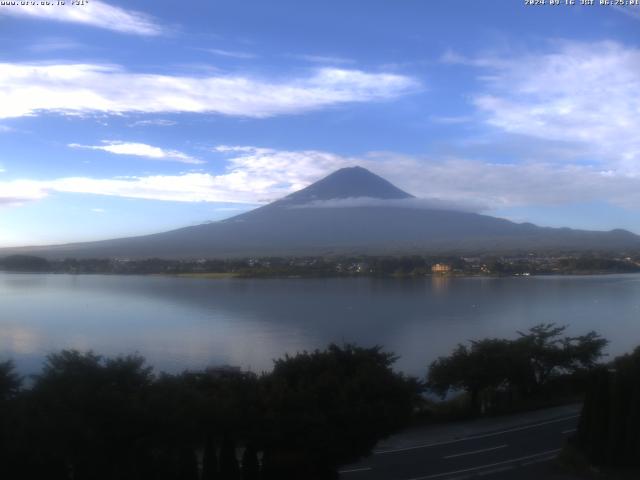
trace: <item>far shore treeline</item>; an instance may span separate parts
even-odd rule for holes
[[[436,255],[368,255],[301,257],[259,257],[216,259],[162,259],[158,258],[140,259],[117,258],[113,259],[76,259],[72,258],[52,260],[30,255],[13,255],[0,258],[0,271],[15,272],[90,274],[159,274],[218,277],[223,276],[250,277],[328,277],[351,276],[416,277],[433,274],[442,275],[530,275],[624,273],[640,272],[640,252],[628,253],[593,252],[589,253],[548,252],[537,254],[533,253],[480,255],[474,256]]]
[[[370,454],[377,442],[404,427],[478,415],[518,411],[581,399],[594,374],[598,374],[606,341],[593,331],[577,337],[565,336],[565,327],[543,323],[511,339],[485,339],[458,346],[449,356],[439,358],[427,368],[424,381],[393,371],[396,356],[378,347],[364,348],[353,345],[329,345],[326,349],[299,353],[276,360],[272,371],[258,374],[226,366],[176,374],[157,373],[138,355],[106,359],[91,352],[64,351],[48,356],[40,372],[28,381],[20,377],[11,361],[0,363],[0,470],[3,478],[67,480],[207,480],[216,479],[239,480],[337,479],[337,469]],[[588,427],[581,427],[580,445],[588,452]],[[453,397],[443,402],[433,402],[424,392]]]

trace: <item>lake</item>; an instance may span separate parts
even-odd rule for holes
[[[506,278],[452,278],[440,277],[411,279],[340,278],[328,279],[202,279],[155,276],[0,274],[0,359],[13,358],[22,374],[37,372],[45,355],[67,347],[109,355],[141,353],[158,369],[173,372],[210,365],[232,365],[259,371],[270,369],[273,360],[287,353],[323,347],[332,342],[354,342],[365,347],[379,344],[401,356],[396,367],[408,373],[423,376],[430,361],[449,352],[457,343],[491,336],[515,337],[517,332],[544,321],[570,325],[569,333],[578,335],[594,329],[611,341],[608,351],[616,356],[640,344],[640,275],[512,277]]]

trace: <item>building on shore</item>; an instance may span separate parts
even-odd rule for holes
[[[451,273],[452,270],[451,265],[439,263],[437,263],[431,267],[431,270],[433,274],[446,274]]]

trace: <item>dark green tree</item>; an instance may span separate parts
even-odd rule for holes
[[[19,406],[16,402],[22,383],[22,379],[15,371],[15,367],[12,361],[0,362],[0,476],[4,476],[18,478],[24,459],[19,458],[20,449],[15,447],[26,444],[20,424],[16,424],[16,414],[20,413]]]
[[[211,434],[207,434],[206,437],[203,451],[202,474],[202,480],[218,480],[220,477],[218,467],[218,457],[215,443]]]
[[[633,353],[619,357],[607,368],[595,369],[592,374],[574,443],[584,452],[591,463],[600,466],[623,467],[640,467],[640,412],[638,408],[640,404],[640,346]]]
[[[553,376],[562,373],[571,373],[592,368],[603,355],[603,350],[608,342],[593,330],[585,335],[574,337],[563,336],[568,326],[558,326],[554,323],[536,325],[525,332],[518,332],[520,337],[515,341],[516,350],[526,357],[531,369],[529,377],[529,390],[534,391],[544,387]]]
[[[8,400],[14,397],[19,391],[23,380],[15,371],[15,366],[12,360],[0,362],[0,402]]]
[[[90,352],[64,351],[48,357],[41,374],[36,377],[30,396],[30,411],[36,430],[32,437],[34,455],[44,458],[50,457],[65,464],[76,480],[111,478],[117,473],[123,478],[129,478],[135,468],[136,452],[148,433],[148,419],[144,405],[144,394],[152,380],[150,368],[144,365],[144,359],[134,356],[107,360]]]
[[[0,259],[0,269],[18,272],[45,272],[51,270],[51,264],[44,258],[26,255],[13,255]]]
[[[562,375],[576,375],[594,368],[608,342],[593,331],[582,336],[574,337],[562,336],[567,327],[551,323],[534,326],[525,333],[519,332],[519,338],[514,340],[502,339],[487,339],[479,341],[471,341],[469,346],[459,344],[449,356],[439,358],[429,366],[427,385],[431,391],[444,397],[450,392],[462,390],[468,392],[472,413],[482,413],[485,402],[480,401],[482,397],[494,398],[497,392],[505,392],[511,400],[516,394],[522,397],[537,394],[547,387],[550,381]]]
[[[199,480],[197,460],[195,450],[187,444],[183,444],[179,449],[178,466],[178,474],[176,480]]]
[[[482,392],[491,389],[496,389],[508,383],[509,379],[513,377],[515,366],[513,352],[509,341],[498,339],[487,339],[480,341],[472,341],[469,347],[459,344],[449,357],[440,357],[430,365],[428,377],[428,388],[444,398],[450,391],[463,390],[469,394],[471,411],[479,414],[482,410],[480,398]]]
[[[420,400],[421,385],[414,379],[395,373],[391,367],[396,357],[377,348],[365,349],[349,345],[341,347],[332,344],[327,350],[301,354],[277,360],[273,372],[260,377],[231,368],[222,368],[155,376],[140,356],[104,358],[91,352],[63,351],[48,357],[40,374],[34,377],[32,389],[21,389],[11,364],[1,364],[0,382],[3,386],[0,439],[11,448],[0,449],[0,472],[8,478],[66,480],[186,480],[223,478],[231,480],[269,478],[280,480],[305,478],[309,480],[335,478],[337,467],[368,453],[378,440],[406,424]],[[241,471],[236,455],[236,445],[244,446]],[[202,472],[198,472],[197,457],[202,451]],[[259,473],[259,453],[266,471]]]
[[[276,360],[272,374],[263,378],[264,395],[268,410],[265,416],[264,429],[271,434],[264,441],[264,456],[263,461],[265,478],[292,479],[334,478],[339,465],[351,462],[369,453],[378,441],[406,424],[420,398],[421,386],[418,381],[394,372],[391,367],[397,358],[378,347],[362,348],[351,345],[340,346],[333,344],[323,351],[306,352]]]
[[[240,469],[236,454],[236,445],[230,434],[226,434],[223,438],[220,453],[220,478],[223,480],[239,480],[240,476]]]
[[[260,467],[257,454],[258,454],[257,450],[253,443],[249,442],[246,446],[242,456],[242,480],[259,480],[260,476]]]

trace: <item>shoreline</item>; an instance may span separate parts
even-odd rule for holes
[[[636,275],[640,272],[600,271],[535,273],[525,274],[470,274],[460,273],[444,274],[402,275],[394,274],[386,275],[364,274],[339,274],[335,275],[309,274],[286,275],[282,274],[252,274],[237,272],[194,272],[172,273],[139,273],[117,272],[78,272],[56,271],[20,271],[0,270],[0,274],[50,275],[63,275],[86,276],[93,275],[116,276],[165,277],[214,280],[225,279],[324,279],[368,278],[401,280],[414,279],[453,279],[484,278],[488,279],[511,278],[554,277],[587,277],[621,275]]]

